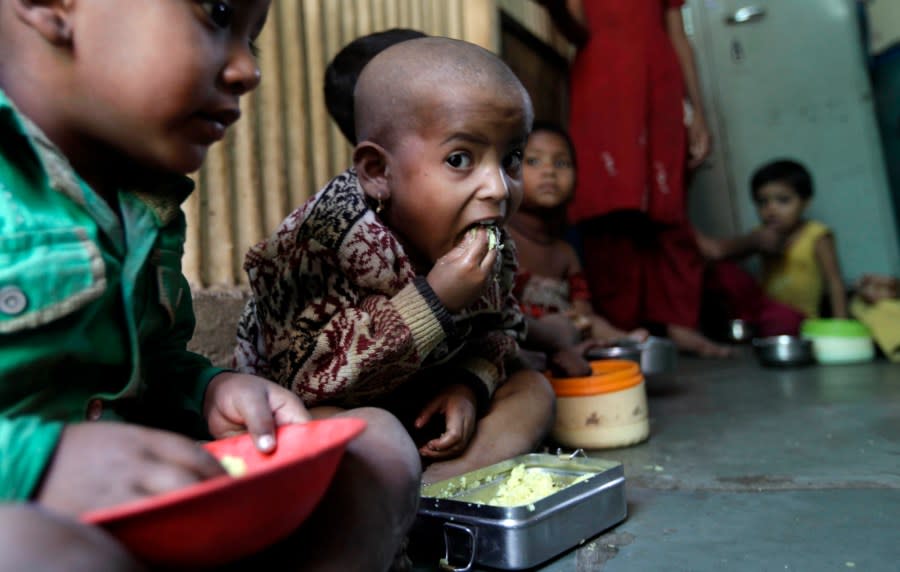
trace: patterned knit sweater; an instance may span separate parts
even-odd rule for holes
[[[450,315],[422,276],[418,276],[397,238],[369,207],[352,168],[331,180],[324,188],[286,218],[273,236],[251,248],[244,261],[253,294],[240,319],[234,365],[236,369],[268,377],[297,393],[308,406],[327,403],[347,407],[364,405],[407,382],[435,384],[436,390],[442,383],[464,383],[475,389],[482,407],[506,377],[506,366],[518,352],[518,341],[524,334],[524,320],[512,292],[516,266],[515,249],[505,230],[497,279],[489,281],[479,301],[457,314]]]

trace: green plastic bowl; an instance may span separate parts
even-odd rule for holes
[[[870,338],[871,334],[868,328],[862,323],[856,320],[849,319],[825,318],[809,319],[802,322],[800,332],[803,337],[833,337],[856,338]]]

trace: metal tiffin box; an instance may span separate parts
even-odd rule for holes
[[[517,570],[533,567],[577,545],[624,520],[627,515],[624,470],[620,462],[587,457],[579,450],[570,455],[534,454],[522,455],[493,465],[423,487],[416,525],[417,533],[433,540],[443,535],[444,549],[443,568],[460,572],[470,571],[475,564],[498,569]],[[546,496],[514,506],[495,506],[502,486],[515,470],[527,481],[530,474],[545,483],[551,478],[553,487]]]

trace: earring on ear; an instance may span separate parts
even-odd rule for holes
[[[383,211],[384,205],[383,201],[381,197],[378,197],[377,201],[377,205],[375,210],[376,214],[380,214]]]
[[[72,32],[71,28],[68,24],[64,24],[60,26],[59,35],[59,43],[67,45],[72,43]]]
[[[72,30],[70,22],[62,17],[56,16],[53,21],[53,26],[54,34],[53,43],[57,45],[69,45],[72,41]]]

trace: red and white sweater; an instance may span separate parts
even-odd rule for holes
[[[483,406],[507,375],[506,369],[518,353],[518,342],[524,334],[524,319],[512,292],[517,264],[514,245],[503,230],[500,273],[475,304],[454,315],[449,314],[422,276],[418,276],[394,233],[378,219],[367,203],[352,168],[331,180],[323,189],[287,217],[272,237],[253,246],[244,260],[253,294],[240,319],[233,367],[272,379],[297,393],[308,406],[327,403],[347,407],[364,405],[407,382],[440,384],[458,381],[473,386]]]

